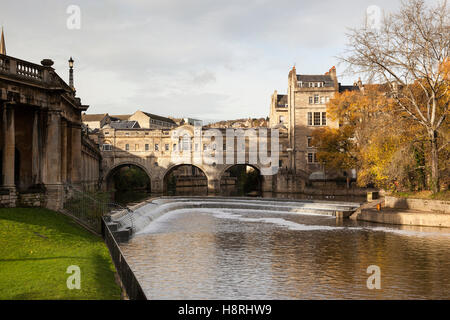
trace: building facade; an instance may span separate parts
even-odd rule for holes
[[[342,86],[338,81],[336,73],[336,68],[332,67],[329,71],[321,75],[311,75],[297,74],[295,67],[290,70],[288,77],[288,87],[286,96],[275,91],[271,98],[270,115],[270,126],[274,128],[282,126],[288,129],[289,151],[289,159],[286,166],[297,175],[306,173],[311,180],[318,179],[336,178],[341,173],[333,172],[326,172],[325,168],[317,161],[317,149],[312,145],[311,141],[312,133],[319,128],[327,127],[332,128],[339,128],[339,122],[330,118],[327,111],[327,104],[336,94],[345,90],[358,90],[363,87],[360,81],[352,86]]]

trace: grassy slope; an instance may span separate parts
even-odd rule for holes
[[[422,199],[439,200],[450,201],[450,191],[448,190],[444,190],[434,194],[430,191],[407,192],[394,192],[389,195],[391,195],[396,197],[411,198]]]
[[[114,267],[105,244],[99,238],[80,227],[64,215],[45,209],[34,209],[17,208],[13,209],[0,209],[0,299],[120,299],[120,289],[114,281]],[[71,265],[78,265],[81,270],[81,289],[68,290],[66,283],[67,279],[70,275],[66,273],[67,267]]]

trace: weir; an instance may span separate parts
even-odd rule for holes
[[[337,219],[349,217],[356,209],[360,207],[360,203],[352,202],[338,202],[314,200],[259,199],[251,198],[207,197],[161,197],[145,201],[131,208],[133,210],[122,210],[111,214],[108,222],[119,241],[126,241],[134,234],[138,233],[147,227],[151,222],[164,214],[177,210],[198,208],[203,209],[211,208],[212,209],[231,210],[238,211],[243,210],[265,212],[275,212],[281,214],[312,214],[331,216],[335,216]]]

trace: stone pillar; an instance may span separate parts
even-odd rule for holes
[[[4,176],[3,179],[3,186],[9,188],[15,188],[15,180],[14,182],[15,174],[15,131],[14,114],[14,110],[13,106],[8,104],[4,104],[3,119],[3,127],[4,131],[3,136],[4,141],[3,142],[4,147],[2,164],[3,166],[2,171]]]
[[[46,145],[45,164],[44,163],[45,171],[43,179],[46,189],[46,207],[53,210],[58,210],[62,208],[64,199],[63,188],[61,181],[61,131],[61,120],[60,111],[48,111],[47,118]]]
[[[16,205],[17,195],[15,183],[15,133],[14,110],[13,105],[3,103],[2,124],[2,135],[3,143],[2,166],[2,179],[0,179],[0,185],[2,185],[0,192],[0,206],[15,207]]]
[[[61,121],[61,182],[66,184],[67,180],[67,151],[67,122],[64,118]]]
[[[40,137],[39,126],[39,111],[35,109],[33,117],[32,141],[32,184],[35,185],[41,183],[40,156],[40,148],[39,141]]]
[[[70,129],[71,129],[72,146],[71,158],[72,166],[71,175],[71,179],[72,183],[77,184],[81,183],[82,164],[82,160],[81,155],[82,157],[81,144],[81,124],[72,124]]]
[[[218,179],[212,178],[208,178],[207,182],[208,186],[208,195],[218,195],[220,192],[220,180]]]

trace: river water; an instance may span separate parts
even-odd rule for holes
[[[121,247],[126,257],[149,299],[450,299],[450,229],[382,225],[349,220],[338,221],[333,217],[311,214],[239,209],[192,208],[175,210],[159,217]],[[367,268],[372,265],[379,266],[381,273],[381,289],[368,289],[367,284],[368,277]]]

